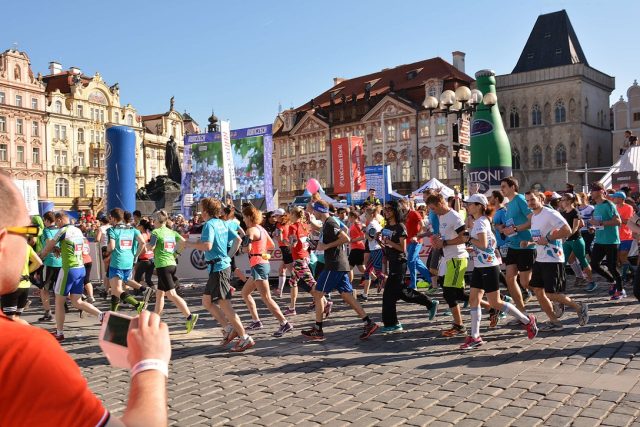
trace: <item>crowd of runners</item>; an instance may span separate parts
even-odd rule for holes
[[[263,213],[247,202],[239,210],[212,197],[200,200],[198,216],[188,222],[181,216],[173,217],[161,210],[148,217],[117,208],[97,218],[98,226],[85,226],[92,218],[73,223],[64,211],[32,217],[31,236],[19,289],[1,298],[3,314],[18,320],[29,303],[29,287],[36,285],[43,312],[39,323],[56,322],[52,332],[58,341],[64,340],[64,321],[70,305],[101,320],[103,314],[95,305],[93,284],[102,283],[101,295],[110,298],[110,310],[116,311],[125,304],[140,313],[152,302],[154,312],[161,316],[167,298],[183,315],[187,334],[194,328],[199,317],[178,293],[177,258],[186,247],[202,251],[210,272],[201,303],[222,328],[221,347],[236,342],[231,351],[242,352],[256,345],[249,333],[264,327],[253,295],[258,295],[278,324],[274,337],[291,333],[298,310],[298,287],[311,294],[315,322],[300,331],[305,339],[319,341],[325,338],[323,326],[331,314],[337,294],[363,323],[359,338],[365,340],[376,332],[392,333],[404,330],[397,313],[398,301],[425,306],[424,321],[433,320],[443,299],[440,314],[452,317],[452,325],[441,332],[443,337],[460,337],[460,349],[472,349],[484,344],[480,332],[484,309],[489,328],[496,328],[502,319],[510,315],[512,325],[521,325],[530,340],[540,332],[561,330],[566,308],[573,309],[581,327],[589,322],[588,302],[578,300],[566,290],[566,270],[575,275],[575,284],[589,294],[598,288],[596,272],[603,280],[613,301],[626,297],[625,285],[633,281],[635,268],[628,259],[638,226],[637,203],[623,191],[607,191],[600,183],[592,183],[589,193],[528,191],[521,195],[517,180],[509,176],[489,195],[473,194],[464,200],[457,195],[448,198],[429,188],[421,196],[381,203],[372,190],[362,206],[336,209],[316,194],[307,205]],[[282,258],[273,290],[269,282],[273,252],[278,251]],[[252,318],[240,320],[231,300],[239,294]],[[93,283],[89,278],[95,263],[100,261],[104,277]],[[531,310],[535,300],[548,320],[539,325]],[[234,258],[242,254],[248,257],[250,270],[237,269]],[[91,260],[90,238],[100,246],[99,260]],[[380,309],[370,297],[382,293]],[[380,324],[363,308],[380,315]],[[462,315],[467,309],[471,320],[466,325]],[[199,239],[189,239],[189,231],[199,233]],[[633,294],[640,299],[637,283]],[[426,248],[427,260],[420,259]]]

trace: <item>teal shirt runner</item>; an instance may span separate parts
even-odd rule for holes
[[[115,247],[111,254],[109,267],[125,270],[132,269],[133,267],[135,255],[134,243],[140,234],[139,230],[129,226],[120,224],[116,226],[109,228],[107,232],[108,238],[108,243],[113,240],[115,243]]]
[[[532,212],[527,204],[524,196],[520,194],[516,194],[512,200],[506,205],[506,213],[504,220],[505,225],[515,225],[517,226],[525,223],[528,221],[528,217]],[[518,231],[515,235],[505,237],[509,248],[521,249],[520,242],[525,241],[532,241],[530,230]],[[533,249],[533,245],[527,247]]]
[[[205,260],[209,263],[209,272],[218,272],[230,267],[231,263],[231,259],[227,256],[229,245],[232,241],[238,237],[236,233],[228,227],[224,221],[216,218],[212,218],[205,223],[202,230],[201,241],[206,242],[212,242],[212,249],[204,252],[205,256]]]
[[[596,227],[594,243],[601,244],[620,244],[619,233],[619,226],[601,226]],[[615,206],[612,202],[606,200],[597,204],[594,209],[592,218],[601,221],[608,221],[614,218],[614,216],[619,216],[618,212]]]

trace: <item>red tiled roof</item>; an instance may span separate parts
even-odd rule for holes
[[[64,71],[57,74],[43,76],[43,80],[46,85],[46,92],[53,92],[56,90],[60,90],[61,93],[71,93],[71,86],[73,83],[73,78],[74,74],[69,71]],[[84,86],[86,86],[91,82],[92,78],[81,74],[81,80]]]
[[[162,114],[146,115],[141,116],[141,118],[142,122],[146,121],[155,120],[159,119],[167,115],[166,113]]]

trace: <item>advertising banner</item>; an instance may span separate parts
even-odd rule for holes
[[[221,128],[221,135],[222,151],[224,175],[224,188],[227,193],[233,193],[236,189],[236,182],[234,161],[232,153],[230,129],[230,121],[221,121],[220,130]]]
[[[234,189],[229,192],[234,200],[244,200],[265,199],[267,209],[273,209],[272,162],[273,145],[271,124],[256,127],[233,130],[229,131],[231,161],[233,165],[233,176],[228,175],[225,182],[225,163],[223,149],[223,132],[189,135],[185,136],[184,167],[182,191],[183,201],[186,194],[191,194],[195,203],[206,197],[224,198],[226,185]]]
[[[351,162],[349,152],[349,138],[344,138],[332,139],[332,158],[333,172],[334,192],[337,194],[345,194],[351,192],[351,170],[350,166]]]
[[[629,187],[632,193],[640,191],[640,183],[638,171],[626,171],[624,172],[617,172],[612,174],[612,188],[617,191],[624,187]]]
[[[351,165],[351,176],[353,185],[351,189],[352,192],[367,191],[367,184],[364,159],[364,139],[361,137],[350,137]]]
[[[376,165],[374,166],[365,166],[366,185],[367,189],[372,188],[376,190],[377,197],[381,200],[386,197],[386,201],[391,199],[390,193],[392,189],[390,167],[389,165]],[[347,200],[350,204],[353,203],[358,204],[363,202],[368,196],[368,192],[364,191],[365,192],[355,192],[347,196]]]
[[[29,215],[38,215],[39,213],[38,197],[37,188],[37,180],[20,180],[14,179],[14,182],[21,194],[22,194],[26,204],[27,211]]]

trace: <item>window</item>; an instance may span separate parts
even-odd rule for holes
[[[300,138],[299,141],[299,148],[300,154],[306,154],[307,148],[307,138]]]
[[[430,133],[429,130],[429,119],[420,119],[419,122],[419,137],[423,138],[424,137],[428,137]]]
[[[99,154],[96,152],[94,152],[92,156],[92,167],[97,168],[99,167]]]
[[[430,159],[422,159],[421,162],[421,181],[427,180],[431,179],[430,170]]]
[[[281,191],[283,191],[283,192],[288,190],[288,178],[286,174],[282,174],[280,177],[281,183]]]
[[[20,135],[22,135],[24,131],[24,124],[23,119],[16,119],[16,133]]]
[[[386,127],[386,141],[389,142],[395,142],[397,139],[396,129],[396,125],[394,124],[388,124]]]
[[[287,149],[286,145],[287,143],[283,141],[279,144],[280,148],[280,158],[285,158],[287,154]]]
[[[60,150],[55,150],[54,153],[54,164],[58,166],[60,165]]]
[[[77,138],[78,142],[84,142],[84,130],[83,128],[79,128],[77,132]]]
[[[0,132],[6,132],[6,117],[2,116],[0,116]]]
[[[22,107],[22,96],[20,95],[16,95],[15,98],[15,105],[18,107]]]
[[[82,168],[86,167],[85,166],[85,157],[84,152],[79,152],[78,155],[77,159],[78,161],[78,166]]]
[[[428,96],[431,96],[436,97],[437,91],[435,86],[430,86],[428,89]]]
[[[556,166],[564,166],[567,162],[566,148],[563,144],[559,144],[556,148],[556,154],[555,152],[556,162]]]
[[[543,156],[541,148],[539,146],[535,146],[532,151],[532,155],[533,167],[535,169],[541,169],[543,165]]]
[[[318,137],[316,136],[312,137],[311,137],[309,141],[309,151],[310,153],[314,153],[317,152],[318,148]]]
[[[90,142],[93,143],[95,142],[95,131],[93,130],[91,130],[90,135]]]
[[[406,160],[402,161],[402,177],[401,181],[403,182],[407,182],[411,181],[411,167],[410,162],[409,160]]]
[[[510,128],[519,128],[519,114],[517,109],[515,106],[511,108],[510,115]]]
[[[66,135],[67,127],[65,126],[61,126],[61,130],[60,137],[62,140],[66,140],[67,138],[67,133]]]
[[[105,184],[104,180],[98,180],[96,183],[96,196],[99,197],[104,197],[105,191]]]
[[[91,121],[95,121],[95,111],[92,107],[90,110],[90,113]]]
[[[105,155],[104,153],[100,153],[100,167],[104,167],[105,165]]]
[[[36,164],[40,164],[40,148],[38,147],[34,147],[32,150],[32,163],[38,165]]]
[[[555,105],[555,122],[557,123],[561,123],[566,122],[566,111],[564,103],[562,100],[558,100]]]
[[[518,150],[516,149],[515,148],[512,152],[512,169],[515,170],[519,170],[520,168],[520,155]]]
[[[25,163],[24,148],[25,147],[20,145],[16,147],[17,158],[17,162],[20,163]]]
[[[104,121],[104,110],[100,110],[100,122],[103,123],[104,123],[105,119]]]
[[[6,99],[5,94],[4,92],[0,92],[0,104],[4,104],[6,103]]]
[[[410,138],[410,125],[408,121],[402,121],[400,124],[400,139],[403,140],[409,140]]]
[[[448,158],[446,157],[438,157],[437,159],[437,163],[438,179],[442,180],[443,179],[448,179]]]
[[[381,126],[376,125],[375,127],[374,125],[374,143],[382,143],[382,130]]]
[[[532,108],[531,116],[532,114],[531,121],[533,126],[541,125],[542,121],[541,110],[538,104],[534,104]]]
[[[60,139],[60,125],[56,124],[54,126],[54,140],[56,140]]]
[[[443,135],[447,134],[447,118],[445,117],[439,116],[437,117],[436,126],[436,135]]]
[[[32,136],[36,137],[39,136],[39,123],[35,121],[33,121],[32,124],[32,128],[31,132]]]
[[[291,157],[295,157],[296,152],[295,151],[295,141],[290,141],[289,146],[289,156]]]
[[[84,179],[81,179],[80,178],[78,187],[79,191],[79,197],[86,197],[86,183]]]
[[[633,119],[634,123],[636,121],[640,121],[640,112],[634,112],[633,115]]]
[[[79,118],[83,118],[84,116],[83,105],[77,105],[77,115]]]
[[[54,112],[60,114],[62,113],[62,105],[61,101],[56,101],[54,105]]]
[[[62,149],[60,157],[60,161],[62,165],[66,165],[68,164],[67,159],[67,151]]]
[[[38,108],[38,102],[37,98],[31,98],[31,108],[35,110],[39,109]]]
[[[57,178],[56,181],[55,185],[55,189],[56,197],[69,197],[69,184],[67,179],[61,178]]]
[[[8,150],[7,144],[0,144],[0,161],[5,162],[7,161],[8,157],[7,148]]]
[[[127,125],[129,126],[133,126],[133,116],[132,114],[128,114],[127,117]]]
[[[37,194],[38,196],[42,196],[41,191],[41,181],[39,180],[36,181],[37,189]]]
[[[326,150],[326,137],[323,135],[319,137],[319,151],[321,152],[325,152]]]

